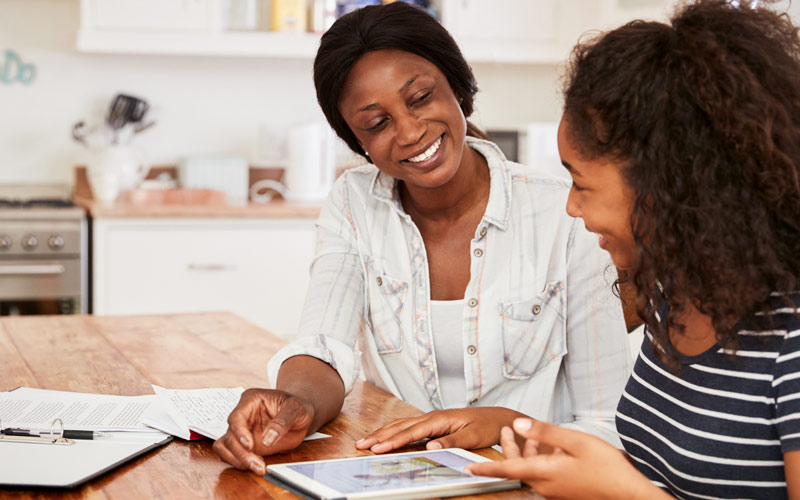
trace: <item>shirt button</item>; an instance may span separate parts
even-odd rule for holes
[[[482,227],[480,230],[480,236],[485,236],[487,233],[487,229],[486,227]]]
[[[538,304],[537,304],[532,307],[532,312],[534,315],[538,315],[541,311],[541,306]]]
[[[381,277],[377,277],[376,281],[378,286],[382,286],[382,279]]]
[[[475,257],[480,257],[483,255],[483,251],[482,250],[478,248],[479,249],[475,249],[473,253]]]
[[[474,355],[477,351],[476,347],[473,345],[469,345],[467,348],[467,353],[471,355]]]
[[[468,306],[473,308],[477,306],[478,304],[478,300],[474,298],[470,298],[468,302]]]

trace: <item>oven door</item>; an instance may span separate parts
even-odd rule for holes
[[[24,260],[0,260],[0,315],[17,314],[69,314],[81,312],[81,268],[79,259],[28,259]]]

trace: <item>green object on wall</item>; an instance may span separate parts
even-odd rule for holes
[[[9,49],[5,51],[4,58],[0,60],[0,82],[6,84],[11,84],[19,82],[25,85],[31,84],[34,80],[36,76],[36,66],[30,63],[25,63],[19,55],[14,51]]]

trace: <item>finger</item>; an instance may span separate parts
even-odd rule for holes
[[[432,437],[437,437],[446,432],[446,429],[442,429],[442,419],[430,418],[424,420],[396,433],[385,440],[371,447],[370,450],[375,453],[384,453],[401,447],[413,442]]]
[[[523,456],[528,457],[535,456],[539,454],[539,442],[531,439],[526,439],[523,452]]]
[[[449,448],[455,448],[472,449],[485,446],[481,446],[483,440],[480,436],[476,435],[476,430],[468,426],[457,431],[434,440],[428,442],[426,448],[430,450]]]
[[[515,437],[514,431],[509,426],[504,426],[501,430],[501,443],[503,452],[507,459],[520,458],[521,456],[520,450]]]
[[[310,424],[310,417],[304,407],[292,399],[289,399],[284,405],[280,406],[277,412],[271,420],[265,424],[261,438],[263,446],[270,447],[287,434],[291,429],[302,428],[303,424],[307,428]]]
[[[541,478],[538,469],[542,457],[532,457],[530,458],[517,458],[496,462],[482,462],[469,464],[465,469],[466,472],[475,475],[497,477],[522,480],[526,482],[535,481]]]
[[[250,470],[257,474],[262,475],[266,474],[265,467],[265,463],[261,457],[245,449],[232,434],[226,433],[223,437],[217,440],[213,445],[213,450],[219,455],[222,460],[239,469],[244,470]]]
[[[513,423],[514,430],[519,434],[525,437],[554,448],[560,448],[567,453],[572,455],[576,455],[586,443],[587,439],[592,440],[592,437],[579,431],[564,428],[554,425],[531,419],[518,418]]]
[[[255,416],[259,409],[258,405],[247,405],[245,406],[237,406],[231,413],[228,418],[229,430],[242,446],[251,452],[254,444],[254,439],[249,424],[251,416]]]
[[[378,429],[356,443],[356,447],[360,449],[367,449],[382,441],[387,439],[401,430],[405,429],[420,419],[412,419],[404,418],[402,419],[398,419]]]

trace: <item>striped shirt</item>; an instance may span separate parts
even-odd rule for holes
[[[450,346],[463,355],[464,383],[461,406],[505,406],[542,420],[573,426],[620,445],[614,427],[614,410],[632,365],[620,302],[609,289],[616,275],[607,253],[598,248],[597,238],[585,230],[582,221],[565,214],[569,183],[543,171],[508,162],[493,143],[467,137],[469,145],[486,158],[490,172],[490,193],[485,212],[470,243],[470,279],[466,288],[459,335]],[[444,408],[431,325],[430,288],[426,250],[421,235],[399,200],[396,181],[370,165],[346,171],[337,181],[317,222],[317,247],[298,337],[270,361],[268,371],[273,385],[282,362],[290,356],[304,354],[317,357],[335,367],[349,392],[362,369],[366,379],[424,411]]]
[[[678,356],[679,369],[670,371],[652,352],[652,335],[646,335],[632,374],[618,406],[617,427],[624,446],[639,470],[656,484],[678,498],[697,499],[720,498],[787,498],[783,459],[783,453],[800,449],[800,316],[776,295],[770,301],[771,314],[759,313],[738,330],[740,345],[736,352],[715,346],[696,356],[682,356],[670,344],[665,348]],[[800,306],[800,294],[792,298]]]

